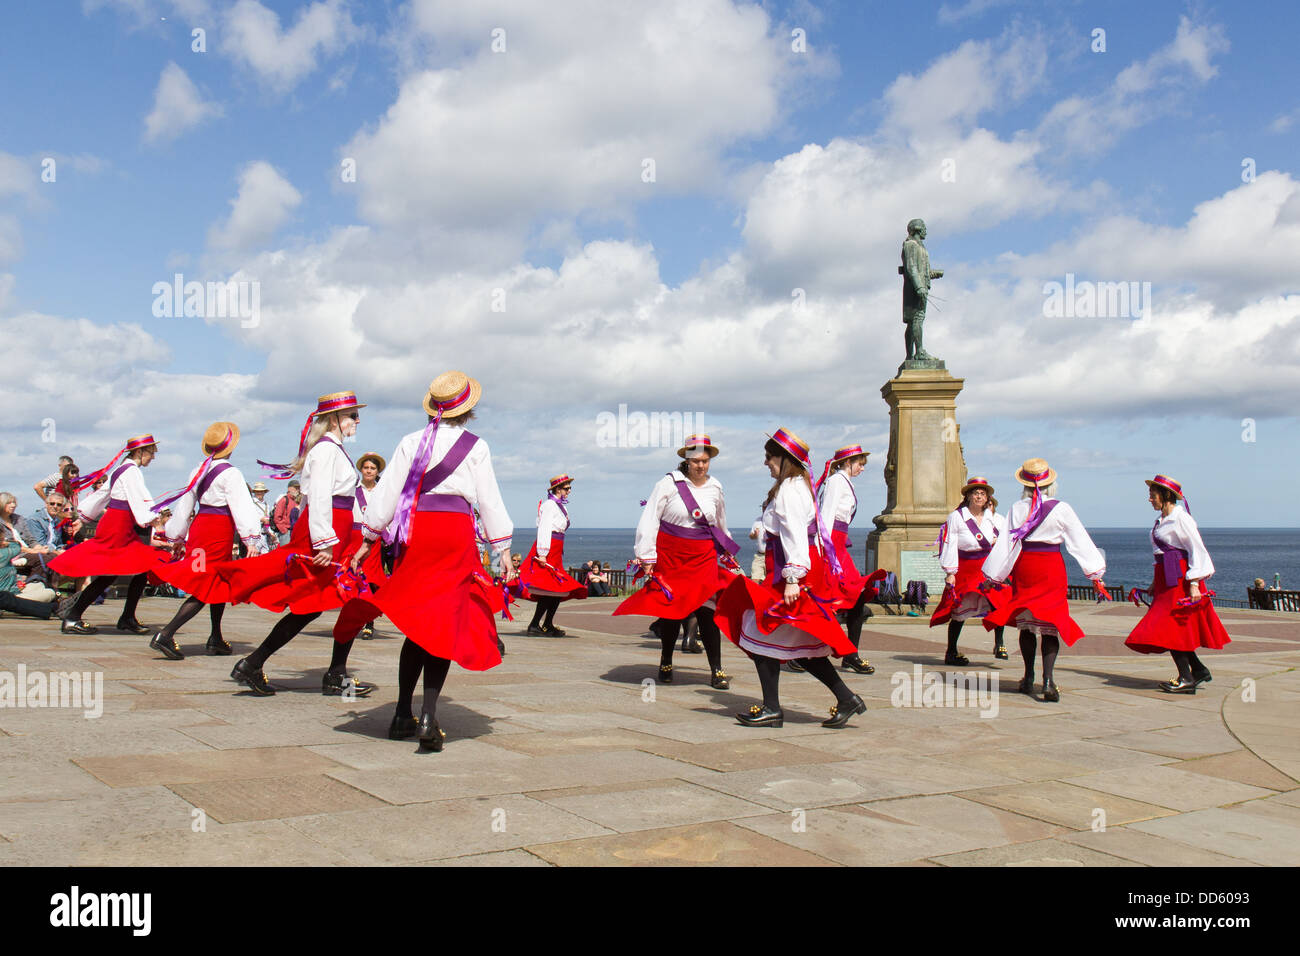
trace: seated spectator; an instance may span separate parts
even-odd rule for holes
[[[586,583],[589,595],[595,597],[604,597],[612,594],[608,576],[604,574],[598,561],[592,561],[588,563],[588,571],[586,575]]]
[[[0,528],[0,610],[41,619],[48,620],[54,612],[57,604],[53,601],[35,601],[18,596],[17,572],[11,562],[21,552],[22,546],[19,542],[9,536],[6,530]]]

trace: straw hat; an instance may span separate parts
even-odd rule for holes
[[[857,457],[867,458],[870,453],[863,450],[860,445],[854,444],[837,449],[829,461],[833,465],[838,462]]]
[[[1144,481],[1149,488],[1159,486],[1169,491],[1175,495],[1176,499],[1184,499],[1185,497],[1180,484],[1170,477],[1163,475],[1156,475],[1154,479]]]
[[[206,457],[210,455],[217,459],[229,458],[240,440],[240,430],[234,422],[218,421],[208,427],[204,434],[201,445],[202,454]]]
[[[481,396],[482,388],[480,382],[459,371],[454,370],[442,373],[432,381],[423,402],[423,409],[431,416],[455,417],[469,411],[476,405]]]
[[[694,434],[686,437],[683,447],[677,450],[677,454],[684,459],[688,457],[688,452],[704,451],[710,459],[719,455],[719,449],[711,443],[710,435],[705,434]],[[689,457],[699,457],[693,454]]]
[[[386,466],[385,458],[376,453],[372,452],[368,452],[358,458],[356,464],[359,471],[361,467],[367,460],[373,461],[377,467],[378,471],[382,473]]]
[[[778,428],[774,434],[768,436],[793,457],[807,470],[811,472],[811,458],[809,446],[793,432],[784,428]]]
[[[960,495],[964,498],[974,489],[979,488],[983,488],[991,498],[994,493],[994,489],[987,479],[982,477],[971,477],[961,489]]]
[[[552,491],[561,486],[572,483],[574,479],[570,476],[566,474],[561,474],[551,478],[549,484],[549,490]]]
[[[367,404],[358,402],[356,395],[353,391],[342,391],[318,397],[318,408],[312,413],[312,417],[335,412],[364,408]]]
[[[253,492],[265,492],[269,490],[265,483],[261,481],[258,481],[253,484],[252,489]]]
[[[1057,480],[1057,474],[1043,458],[1032,458],[1025,461],[1015,475],[1017,481],[1027,487],[1051,485]]]
[[[152,434],[144,434],[129,438],[126,443],[124,450],[128,452],[153,446],[156,447],[157,443]]]

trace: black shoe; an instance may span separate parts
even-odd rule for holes
[[[783,727],[783,711],[779,709],[773,709],[763,705],[752,705],[747,713],[736,713],[736,720],[744,726],[770,726],[778,728]]]
[[[1193,678],[1194,685],[1198,687],[1203,683],[1208,683],[1212,681],[1212,674],[1207,670],[1200,674],[1193,674]]]
[[[1017,691],[1019,693],[1033,696],[1033,686],[1034,680],[1032,674],[1029,677],[1023,678],[1019,683]]]
[[[1006,647],[1002,645],[996,645],[994,651],[995,659],[1002,660],[1008,660],[1009,656]]]
[[[806,672],[806,669],[798,659],[790,659],[787,663],[791,671],[802,673]]]
[[[839,728],[845,726],[850,718],[857,714],[865,713],[867,708],[864,701],[857,695],[853,695],[849,702],[842,705],[838,703],[831,707],[828,719],[822,722],[822,727],[833,728]]]
[[[1160,688],[1166,692],[1171,693],[1176,693],[1195,694],[1197,685],[1195,679],[1178,677],[1178,679],[1160,684]]]
[[[208,655],[213,656],[228,656],[232,654],[232,646],[221,637],[214,637],[210,636],[205,646]]]
[[[547,632],[541,628],[530,625],[525,632],[527,636],[543,637],[548,636]]]
[[[1043,699],[1047,702],[1059,702],[1060,698],[1059,690],[1053,681],[1045,681],[1043,688]]]
[[[372,624],[366,624],[362,629],[358,635],[361,640],[372,640],[374,637],[374,629]]]
[[[660,684],[673,684],[673,664],[659,666],[657,679]]]
[[[687,653],[696,654],[704,653],[704,648],[701,642],[697,639],[692,639],[685,649]]]
[[[497,641],[497,645],[499,653],[502,657],[506,656],[506,647],[503,641],[498,637]]]
[[[944,665],[949,666],[953,666],[964,667],[969,666],[970,662],[968,658],[956,652],[948,652],[945,655]]]
[[[844,657],[842,664],[843,669],[863,674],[873,674],[875,670],[874,666],[856,654]]]
[[[440,729],[436,721],[427,713],[423,713],[418,721],[419,747],[420,751],[435,752],[442,752],[445,735]]]
[[[400,717],[395,715],[388,731],[388,740],[399,740],[408,739],[416,735],[419,730],[419,721],[414,717]]]
[[[552,624],[547,626],[543,629],[545,636],[556,637],[562,637],[566,636],[567,632],[557,627]]]
[[[231,677],[238,682],[249,687],[256,696],[273,696],[276,692],[275,688],[269,683],[261,670],[254,671],[248,663],[247,657],[238,661],[232,670]]]
[[[174,641],[174,637],[164,638],[163,634],[160,632],[153,637],[149,643],[150,647],[160,652],[167,658],[171,660],[180,660],[184,659],[184,655]]]
[[[115,630],[138,634],[144,634],[149,633],[149,629],[141,624],[133,618],[122,618],[117,622]]]
[[[717,689],[729,689],[730,685],[729,680],[729,675],[720,669],[712,672],[710,683],[712,688]]]
[[[322,694],[326,696],[341,696],[355,699],[366,697],[376,689],[378,685],[358,680],[354,677],[345,673],[336,673],[328,671],[322,676]]]
[[[93,626],[85,625],[81,620],[73,621],[63,619],[61,626],[61,633],[68,634],[89,635],[98,633],[98,628]]]

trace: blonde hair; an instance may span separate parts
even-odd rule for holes
[[[1057,483],[1058,482],[1054,481],[1050,484],[1039,486],[1039,492],[1042,497],[1056,497]],[[1025,486],[1022,491],[1022,499],[1032,499],[1034,491],[1033,486]]]
[[[0,515],[2,515],[4,510],[10,502],[16,502],[17,500],[15,495],[6,491],[4,492],[0,492]]]
[[[340,412],[332,412],[327,414],[319,415],[315,417],[305,439],[302,454],[294,458],[287,468],[296,475],[301,472],[308,454],[326,433],[336,428],[341,432],[341,424]]]
[[[868,454],[864,454],[854,455],[836,462],[831,467],[832,473],[842,470],[855,462],[860,462],[865,466],[868,460]]]

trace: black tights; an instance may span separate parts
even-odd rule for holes
[[[1179,651],[1175,650],[1170,652],[1177,667],[1180,678],[1184,680],[1191,680],[1202,675],[1208,675],[1208,669],[1193,651]]]
[[[396,713],[399,718],[413,718],[412,703],[415,686],[422,671],[424,676],[424,687],[423,712],[435,717],[438,698],[443,688],[449,669],[450,661],[430,654],[408,638],[402,646],[399,658],[399,690]]]
[[[320,616],[321,612],[314,612],[309,614],[288,613],[279,620],[262,643],[247,659],[251,669],[261,670],[268,658],[288,643],[311,622]]]
[[[957,652],[957,645],[964,621],[950,619],[948,623],[947,637],[948,641],[947,653],[954,656]],[[1001,647],[1004,643],[1004,626],[999,626],[994,629],[995,637],[995,647]]]
[[[844,683],[827,657],[805,658],[800,661],[806,670],[833,692],[839,705],[847,705],[855,695]],[[780,660],[760,655],[752,655],[758,674],[763,695],[764,706],[774,709],[780,710],[779,694]]]
[[[711,672],[721,671],[721,634],[715,622],[715,612],[712,608],[701,607],[694,612],[697,620],[700,640],[704,647]],[[682,621],[660,618],[655,621],[651,628],[661,639],[661,666],[672,665],[675,645]]]
[[[872,613],[867,605],[868,599],[868,590],[864,588],[854,606],[850,609],[844,612],[844,619],[848,638],[856,649],[860,646],[861,631],[865,620],[871,617]],[[855,653],[853,657],[858,657]]]
[[[1053,682],[1054,666],[1059,649],[1059,636],[1044,634],[1042,640],[1043,684]],[[1037,647],[1037,638],[1033,631],[1021,630],[1019,634],[1020,650],[1025,663],[1025,680],[1032,683],[1034,676],[1034,664]]]
[[[187,623],[196,616],[205,604],[196,597],[190,596],[184,601],[171,620],[160,632],[162,637],[169,639],[174,639],[175,634]],[[216,643],[222,640],[221,621],[226,605],[222,604],[209,604],[211,628],[209,639],[209,643]]]
[[[80,621],[83,613],[95,600],[106,592],[116,579],[116,574],[93,577],[88,584],[78,595],[75,601],[67,613],[66,619],[72,621]],[[124,607],[119,620],[133,620],[137,606],[147,583],[147,574],[142,573],[131,578]]]
[[[537,597],[535,612],[529,627],[547,629],[552,627],[555,614],[561,602],[559,597]]]

